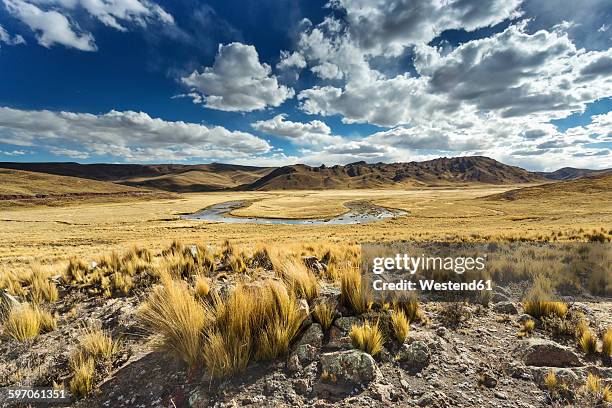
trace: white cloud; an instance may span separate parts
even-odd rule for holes
[[[97,49],[93,37],[90,33],[79,33],[78,26],[70,22],[67,17],[55,10],[44,11],[35,5],[21,0],[4,0],[6,6],[9,13],[19,19],[31,29],[36,32],[38,43],[45,47],[50,47],[55,44],[60,44],[69,47],[75,48],[82,51],[94,51]]]
[[[76,18],[83,12],[96,19],[105,25],[120,31],[127,31],[126,24],[135,24],[141,27],[145,27],[152,22],[159,22],[163,24],[174,24],[174,18],[158,5],[146,0],[4,0],[7,9],[10,14],[21,21],[36,33],[38,43],[46,48],[58,44],[84,51],[95,51],[97,47],[93,35],[81,29]]]
[[[434,1],[428,0],[332,0],[331,5],[345,12],[350,33],[361,48],[374,55],[382,55],[399,56],[408,45],[427,44],[445,30],[454,29],[463,29],[470,31],[483,27],[491,26],[509,18],[517,18],[520,14],[518,9],[523,0],[494,0],[490,1],[468,0]]]
[[[255,47],[235,42],[225,45],[219,45],[218,52],[212,67],[204,67],[202,72],[195,71],[188,76],[181,78],[183,83],[202,95],[205,107],[226,111],[251,111],[264,109],[269,106],[276,107],[282,104],[285,100],[294,96],[294,90],[278,83],[276,76],[272,75],[270,65],[260,63],[258,54]]]
[[[268,134],[284,138],[297,145],[302,145],[317,146],[333,144],[342,142],[342,137],[331,135],[331,130],[324,122],[317,120],[305,123],[285,120],[287,114],[279,114],[271,119],[263,121],[258,121],[252,124],[252,127],[257,130]]]
[[[311,68],[311,71],[318,75],[322,79],[342,79],[343,75],[338,66],[332,63],[326,61],[319,65],[317,65]]]
[[[0,149],[0,155],[9,156],[20,156],[28,154],[28,152],[23,150],[2,151]]]
[[[294,68],[302,69],[306,67],[306,61],[304,57],[301,53],[297,52],[290,53],[286,51],[282,50],[280,57],[281,57],[279,62],[276,66],[276,68],[281,70],[285,69]]]
[[[3,43],[9,45],[14,45],[25,44],[25,41],[22,36],[18,35],[12,36],[0,25],[0,44]]]
[[[24,145],[46,145],[55,151],[67,155],[80,156],[111,155],[131,161],[138,160],[151,161],[167,159],[176,160],[199,159],[226,159],[236,157],[249,157],[268,152],[271,147],[266,141],[246,132],[230,131],[220,126],[210,127],[198,124],[152,118],[147,113],[130,111],[113,111],[100,115],[84,113],[18,110],[0,106],[0,143],[12,144],[17,139]],[[81,149],[67,149],[63,146],[67,143],[81,145]]]

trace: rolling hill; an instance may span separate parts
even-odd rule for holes
[[[215,163],[198,165],[163,164],[150,165],[132,164],[96,164],[62,163],[27,163],[1,162],[0,168],[20,170],[104,181],[136,187],[143,187],[175,192],[216,191],[233,188],[246,183],[251,183],[270,172],[273,168],[232,165]]]
[[[8,200],[37,198],[104,195],[137,194],[151,193],[151,191],[118,184],[81,178],[7,169],[0,169],[0,200]]]
[[[612,200],[612,174],[603,174],[603,175],[587,177],[578,179],[521,188],[507,191],[503,193],[492,195],[484,198],[491,200],[501,200],[510,201],[547,198],[547,199],[566,198],[576,195],[605,195]]]
[[[565,168],[549,173],[528,171],[521,168],[504,164],[490,158],[481,156],[441,158],[420,162],[394,163],[373,163],[359,162],[343,165],[313,167],[301,164],[278,167],[256,167],[215,163],[193,165],[171,164],[89,164],[67,163],[26,163],[0,162],[0,168],[10,169],[109,182],[120,185],[176,192],[193,192],[237,190],[341,189],[390,188],[406,188],[418,186],[440,186],[468,184],[501,184],[542,183],[561,180],[576,179],[610,173],[610,170],[592,170]]]

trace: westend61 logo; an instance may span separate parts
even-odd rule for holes
[[[519,301],[536,296],[557,299],[561,297],[592,302],[607,301],[612,297],[612,244],[608,243],[493,242],[489,243],[407,242],[395,242],[362,244],[361,249],[362,286],[378,300],[387,301],[418,294],[420,299],[440,301],[483,301],[492,296],[493,289],[512,301]]]
[[[457,281],[451,274],[461,275],[471,271],[478,273],[485,271],[487,255],[475,256],[427,256],[423,253],[419,256],[412,256],[407,253],[398,253],[393,256],[383,256],[373,257],[371,271],[376,277],[372,278],[371,287],[375,291],[473,291],[492,290],[492,283],[490,279],[475,279],[464,281]],[[429,275],[429,278],[414,278],[418,273],[418,276]],[[403,278],[406,273],[411,276],[407,279]]]

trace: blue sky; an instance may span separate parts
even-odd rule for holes
[[[260,165],[304,164],[342,164],[355,161],[384,162],[423,160],[437,157],[481,154],[530,169],[550,170],[565,166],[599,168],[612,167],[612,8],[607,1],[456,0],[440,7],[427,0],[239,1],[188,1],[156,2],[145,0],[0,0],[0,161],[46,161],[176,163],[225,162]]]

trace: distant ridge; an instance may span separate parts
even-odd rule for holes
[[[0,162],[0,168],[11,169],[112,182],[129,186],[176,192],[239,190],[338,189],[389,188],[407,188],[421,186],[439,186],[469,184],[502,184],[543,183],[553,181],[578,179],[612,172],[612,170],[595,170],[563,168],[553,172],[531,172],[519,167],[507,165],[485,156],[447,157],[420,162],[394,163],[374,163],[358,162],[342,165],[314,167],[302,164],[277,167],[266,167],[246,166],[217,163],[192,165],[174,164],[82,164],[70,162],[60,163],[28,163]]]
[[[612,169],[595,170],[583,169],[569,167],[565,167],[555,171],[546,173],[547,172],[541,172],[537,173],[549,179],[554,180],[573,180],[585,177],[597,176],[607,174],[612,174]]]
[[[433,185],[444,185],[460,183],[477,183],[496,184],[542,182],[547,181],[544,177],[517,167],[506,165],[487,157],[474,156],[470,157],[442,158],[420,162],[398,163],[385,164],[385,163],[368,164],[362,161],[345,165],[313,167],[301,164],[281,167],[276,169],[254,182],[240,187],[241,190],[316,189],[343,188],[374,188],[407,187]]]

